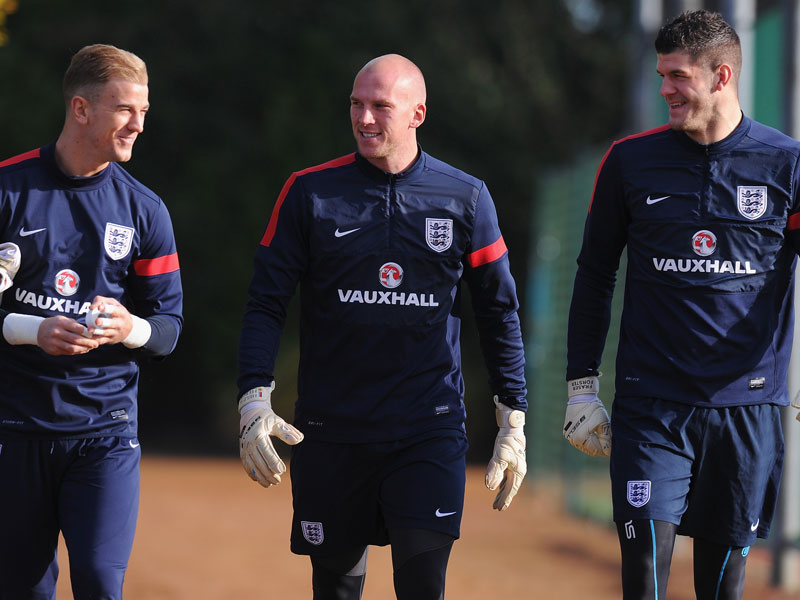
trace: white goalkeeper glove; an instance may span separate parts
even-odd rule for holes
[[[512,409],[499,402],[498,397],[494,396],[494,400],[496,407],[495,416],[499,430],[495,441],[493,455],[487,467],[485,480],[486,486],[489,490],[499,489],[493,504],[493,508],[500,511],[507,509],[517,492],[527,471],[526,454],[526,440],[523,428],[525,421],[525,415],[522,411]]]
[[[287,470],[285,465],[274,448],[270,436],[278,437],[291,446],[303,441],[303,434],[293,426],[287,423],[272,410],[270,396],[275,387],[274,380],[269,387],[256,387],[247,392],[239,401],[238,407],[240,415],[240,456],[244,469],[252,480],[267,488],[281,483],[281,475]]]
[[[592,376],[568,381],[568,393],[569,399],[566,412],[563,435],[574,447],[591,456],[610,456],[611,450],[611,434],[609,416],[604,406],[598,397],[599,387],[598,377]]]
[[[21,256],[19,247],[15,244],[10,242],[0,243],[0,297],[2,297],[2,293],[12,286],[14,277],[19,269]]]

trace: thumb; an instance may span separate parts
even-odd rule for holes
[[[276,436],[289,445],[295,445],[304,439],[304,435],[297,428],[278,417],[273,425],[270,435]]]

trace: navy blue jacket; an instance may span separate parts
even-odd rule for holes
[[[182,325],[182,293],[179,268],[171,221],[162,201],[115,162],[92,177],[67,177],[57,168],[52,144],[0,163],[0,242],[14,242],[20,247],[21,265],[12,288],[4,292],[0,312],[0,328],[8,312],[48,317],[62,315],[84,322],[89,305],[96,295],[115,298],[134,314],[151,322],[152,336],[143,348],[129,349],[122,344],[105,345],[79,356],[51,356],[35,345],[9,345],[0,333],[0,434],[39,437],[137,436],[138,359],[143,356],[168,354],[174,348]]]
[[[300,353],[295,425],[311,439],[347,442],[387,441],[435,429],[462,428],[465,416],[459,343],[462,278],[469,286],[492,390],[509,406],[526,410],[524,360],[515,287],[492,199],[484,183],[422,152],[416,162],[404,173],[392,175],[377,169],[357,153],[291,175],[281,192],[258,250],[239,344],[239,394],[271,381],[288,302],[299,283],[301,292]]]
[[[746,117],[727,138],[706,147],[665,126],[615,142],[600,164],[580,252],[569,320],[567,380],[597,373],[609,324],[611,300],[621,253],[627,246],[627,273],[616,372],[616,396],[654,397],[701,406],[788,403],[786,382],[793,327],[793,275],[796,255],[800,247],[800,143]]]

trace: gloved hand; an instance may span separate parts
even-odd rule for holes
[[[240,456],[244,469],[252,479],[267,488],[281,483],[281,474],[286,471],[286,467],[274,448],[270,436],[278,437],[288,444],[295,445],[303,440],[303,434],[293,426],[287,423],[272,410],[270,396],[275,386],[273,381],[269,387],[257,387],[250,390],[239,399],[240,427]]]
[[[507,509],[517,492],[527,471],[526,456],[526,440],[523,428],[525,421],[525,415],[522,411],[513,409],[499,402],[498,397],[494,396],[494,400],[496,407],[496,419],[499,429],[495,442],[493,455],[487,467],[485,482],[488,489],[492,490],[499,489],[493,504],[493,508],[500,511]]]
[[[12,286],[14,277],[19,269],[21,256],[19,247],[15,244],[10,242],[0,243],[0,294]]]
[[[599,387],[598,377],[592,376],[568,381],[568,392],[569,400],[566,411],[563,435],[574,447],[591,456],[610,456],[611,450],[611,433],[609,416],[604,406],[598,397]]]
[[[800,393],[799,393],[792,399],[791,404],[791,406],[795,408],[800,409]],[[800,420],[800,412],[798,412],[797,416],[796,414],[796,418],[799,422]]]

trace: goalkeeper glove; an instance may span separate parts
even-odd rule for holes
[[[574,446],[583,452],[591,456],[610,456],[611,450],[611,436],[609,416],[604,406],[598,397],[599,387],[598,377],[592,376],[568,381],[568,402],[563,432],[564,437]]]
[[[6,290],[12,286],[14,277],[19,269],[21,257],[20,250],[16,244],[10,242],[0,243],[0,297],[2,297],[2,292]]]
[[[502,511],[507,509],[519,489],[527,470],[526,457],[526,440],[523,428],[525,421],[525,415],[522,411],[512,409],[499,402],[498,396],[494,396],[496,420],[499,430],[495,441],[493,455],[487,467],[485,481],[487,488],[491,490],[499,489],[493,504],[493,508]]]
[[[280,483],[282,473],[286,472],[286,467],[274,448],[269,436],[277,436],[288,444],[294,445],[302,441],[304,436],[301,432],[273,412],[269,396],[275,387],[274,380],[269,387],[257,387],[250,390],[239,400],[240,428],[239,440],[240,444],[240,456],[244,469],[252,479],[267,488]]]

